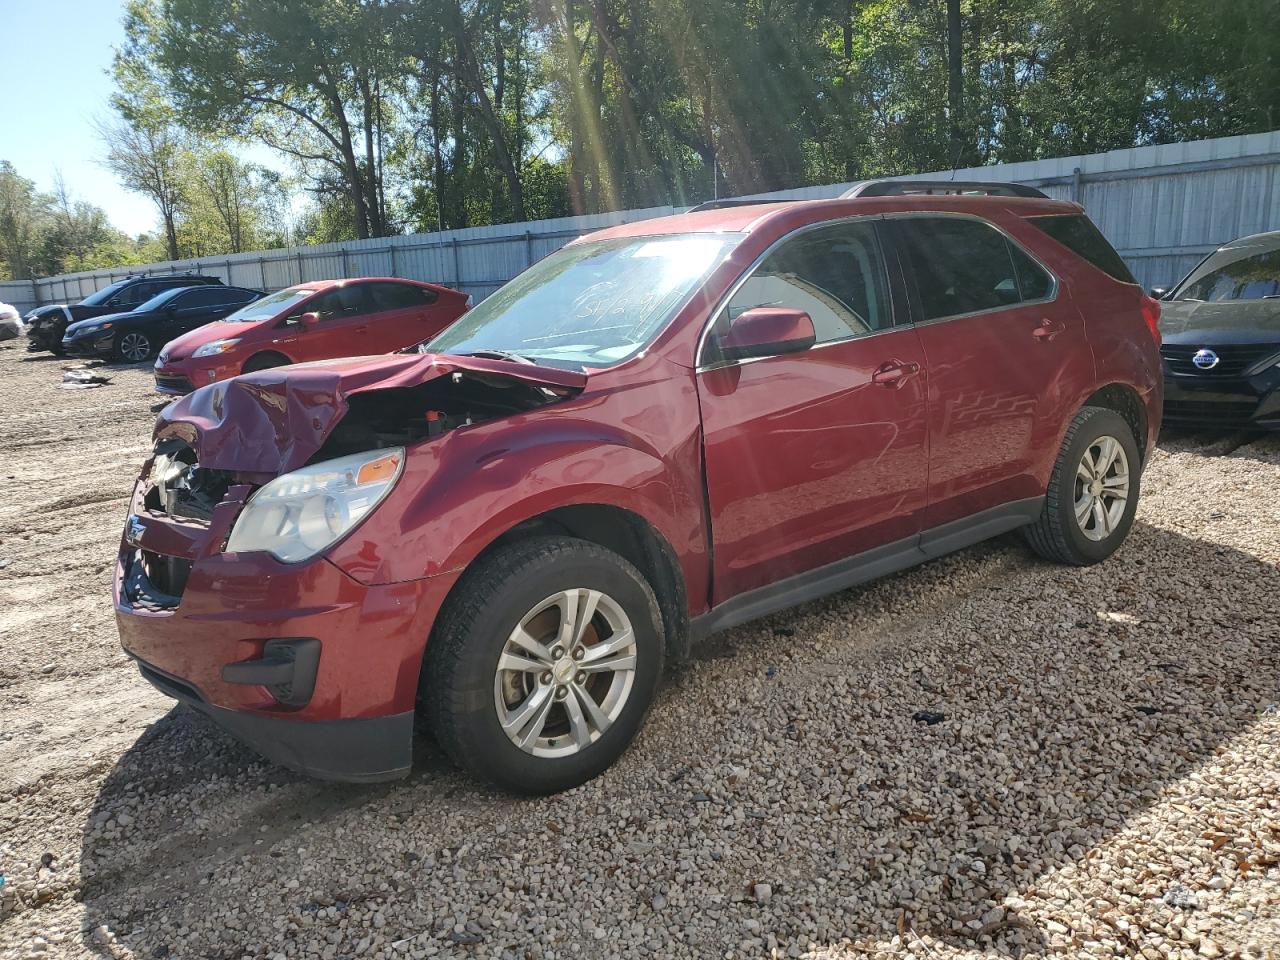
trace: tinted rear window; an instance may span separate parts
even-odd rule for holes
[[[897,233],[900,250],[914,274],[924,319],[931,320],[1018,305],[1023,302],[1045,299],[1053,292],[1052,278],[1030,258],[1016,249],[1000,231],[985,221],[963,217],[909,217],[890,221]]]
[[[1118,281],[1132,284],[1137,282],[1120,256],[1093,223],[1085,215],[1054,215],[1028,218],[1029,222],[1075,253]]]

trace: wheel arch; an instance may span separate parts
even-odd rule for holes
[[[254,352],[241,364],[241,373],[252,372],[248,370],[249,365],[254,361],[260,358],[266,357],[277,358],[281,361],[277,366],[289,365],[295,362],[278,349],[262,349]]]
[[[1112,410],[1121,416],[1131,428],[1141,461],[1144,465],[1148,454],[1149,439],[1148,434],[1149,423],[1146,406],[1137,390],[1133,387],[1124,383],[1114,382],[1102,387],[1091,394],[1084,400],[1082,406],[1093,406]]]
[[[605,503],[577,503],[553,508],[523,520],[492,538],[469,562],[450,590],[451,595],[476,565],[496,550],[528,538],[549,535],[564,535],[596,544],[617,553],[637,568],[650,584],[657,598],[663,622],[667,663],[678,663],[688,656],[690,634],[686,583],[674,548],[658,529],[643,516],[627,508]]]

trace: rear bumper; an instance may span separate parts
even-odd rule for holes
[[[135,657],[143,677],[164,694],[199,710],[238,739],[269,760],[308,776],[342,782],[379,782],[405,776],[411,770],[414,711],[373,718],[307,721],[248,713],[211,705],[200,698],[188,684]]]

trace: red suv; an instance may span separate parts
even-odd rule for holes
[[[182,395],[204,385],[244,373],[305,361],[393,352],[423,342],[454,321],[470,306],[471,297],[443,286],[395,278],[362,278],[311,282],[289,287],[260,299],[214,323],[202,326],[167,343],[159,354],[154,369],[157,392]]]
[[[1124,265],[1078,207],[1013,188],[946,184],[974,195],[932,195],[933,186],[871,183],[838,200],[726,206],[615,227],[578,240],[527,270],[415,353],[308,364],[243,376],[200,389],[164,410],[131,503],[113,591],[123,646],[155,686],[207,713],[272,759],[319,777],[378,781],[409,770],[415,716],[425,720],[451,757],[477,775],[519,792],[550,792],[578,784],[608,768],[636,734],[664,670],[696,638],[1019,528],[1039,555],[1076,566],[1102,561],[1121,545],[1135,517],[1141,470],[1159,428],[1161,385],[1156,303],[1116,272]]]

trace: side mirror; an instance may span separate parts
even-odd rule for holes
[[[811,317],[803,310],[779,307],[757,307],[745,311],[732,320],[729,329],[718,338],[718,345],[724,359],[735,360],[804,351],[815,344],[816,336]]]
[[[1169,288],[1161,286],[1157,286],[1150,288],[1149,293],[1152,298],[1158,300],[1163,300],[1171,290]]]
[[[320,313],[312,311],[303,313],[300,318],[300,323],[305,328],[315,327],[320,321]]]

